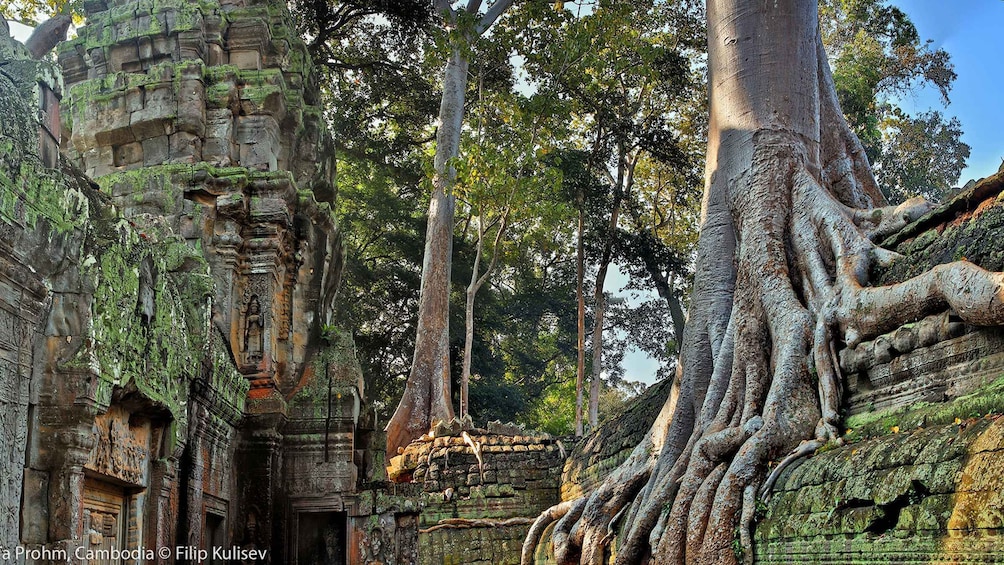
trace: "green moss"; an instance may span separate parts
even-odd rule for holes
[[[933,404],[925,402],[919,402],[909,407],[899,409],[859,414],[849,417],[845,426],[850,430],[847,435],[847,440],[854,441],[869,437],[873,437],[916,428],[953,423],[957,418],[962,420],[991,414],[1004,413],[1004,375],[970,394],[946,403]]]
[[[322,419],[328,416],[327,410],[329,397],[353,396],[361,393],[356,388],[361,378],[361,369],[356,355],[354,342],[349,332],[332,326],[326,326],[321,329],[322,347],[312,360],[313,377],[300,388],[291,399],[290,404],[308,412],[316,419]],[[337,410],[330,416],[341,418],[346,415],[336,412],[341,409],[342,403],[337,402],[331,405]]]
[[[43,81],[58,89],[58,81],[49,77],[51,70],[42,69],[48,64],[37,62],[14,61],[5,66],[6,73],[0,83],[0,123],[4,124],[0,137],[0,220],[34,229],[42,219],[54,230],[63,233],[87,219],[87,199],[75,181],[55,170],[44,166],[37,154],[39,125],[36,108],[38,104],[38,81]]]

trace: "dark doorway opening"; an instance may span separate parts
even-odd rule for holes
[[[297,547],[296,562],[301,565],[311,564],[326,565],[346,565],[347,561],[346,556],[347,518],[345,512],[303,512],[298,514],[297,527]]]

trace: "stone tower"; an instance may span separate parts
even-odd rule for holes
[[[213,290],[204,315],[249,389],[242,415],[229,414],[210,381],[194,393],[205,401],[196,403],[180,465],[192,469],[179,500],[180,542],[200,547],[227,543],[270,550],[277,561],[297,561],[296,524],[301,514],[322,522],[345,521],[346,497],[354,491],[357,474],[352,441],[362,393],[351,356],[342,355],[336,368],[323,352],[322,330],[333,325],[331,308],[343,260],[340,239],[331,208],[335,198],[332,142],[323,122],[315,76],[304,44],[293,30],[285,5],[253,0],[229,0],[192,3],[185,0],[100,0],[84,4],[88,25],[58,51],[66,85],[63,151],[102,189],[124,218],[148,239],[179,239],[206,260]]]
[[[0,389],[11,436],[0,438],[5,462],[0,490],[0,544],[55,551],[39,562],[81,549],[156,550],[160,548],[228,546],[267,550],[271,562],[310,562],[318,542],[345,558],[348,513],[358,514],[356,486],[363,458],[355,447],[363,390],[350,339],[336,331],[331,309],[344,257],[334,217],[334,157],[309,59],[283,4],[249,1],[101,0],[84,4],[87,25],[58,49],[62,76],[52,63],[31,61],[3,27],[0,50],[3,78],[0,178]],[[297,524],[310,524],[315,540],[297,537]]]

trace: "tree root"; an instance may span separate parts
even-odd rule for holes
[[[553,523],[567,514],[577,502],[585,499],[576,499],[562,502],[549,508],[540,514],[532,524],[523,544],[521,552],[521,565],[532,565],[534,562],[534,554],[537,546],[545,530]]]
[[[440,520],[436,525],[424,529],[420,529],[418,533],[428,533],[443,529],[464,529],[478,527],[488,527],[492,528],[531,524],[535,523],[535,518],[519,517],[510,518],[501,520],[493,519],[473,519],[453,518]]]
[[[759,497],[761,501],[765,503],[769,502],[772,492],[773,487],[782,472],[793,463],[800,459],[811,455],[825,444],[817,440],[808,440],[803,442],[777,465],[772,470],[765,481],[759,492]]]
[[[861,146],[840,115],[822,43],[818,45],[819,117],[819,137],[762,124],[753,131],[717,131],[709,145],[709,172],[691,310],[685,332],[675,392],[640,448],[588,497],[547,510],[531,529],[522,554],[526,565],[546,525],[557,520],[551,539],[559,563],[603,563],[617,520],[624,520],[618,536],[617,564],[658,563],[738,564],[754,561],[752,532],[758,501],[767,500],[783,470],[827,443],[840,441],[841,374],[837,355],[838,345],[851,346],[947,306],[968,324],[985,325],[1004,323],[1004,273],[991,273],[965,261],[939,266],[909,281],[883,287],[868,286],[873,264],[885,265],[898,256],[874,242],[930,210],[928,204],[915,200],[894,208],[884,205]],[[710,149],[729,145],[721,161]],[[782,460],[771,470],[769,461]]]

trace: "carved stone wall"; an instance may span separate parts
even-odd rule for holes
[[[324,499],[329,506],[355,490],[354,435],[362,392],[354,382],[330,388],[332,392],[293,402],[300,391],[318,389],[314,358],[325,349],[320,337],[321,325],[332,324],[331,307],[342,261],[340,238],[332,216],[334,161],[330,138],[324,127],[313,72],[303,42],[294,34],[285,5],[264,1],[100,0],[86,2],[87,25],[58,51],[66,82],[63,150],[92,178],[129,223],[156,245],[173,240],[192,252],[194,259],[179,258],[182,267],[205,262],[210,301],[183,300],[194,315],[207,324],[207,343],[213,345],[191,387],[190,425],[174,471],[182,494],[176,507],[188,544],[204,547],[210,531],[224,530],[224,542],[270,550],[277,560],[289,555],[291,508],[302,498]]]
[[[973,328],[960,323],[951,311],[916,321],[840,353],[840,366],[846,378],[847,446],[810,457],[782,474],[765,516],[756,531],[756,560],[763,563],[818,562],[892,563],[996,563],[1004,553],[1004,497],[1000,469],[1004,467],[1004,375],[1004,335],[1001,328]],[[904,255],[876,277],[884,283],[898,282],[945,262],[966,259],[992,270],[1004,269],[1004,207],[1000,195],[1004,186],[1004,174],[998,174],[975,184],[883,243]]]
[[[1000,469],[1004,468],[1004,329],[967,327],[950,311],[933,314],[839,353],[844,383],[845,445],[800,461],[780,475],[774,494],[755,530],[755,563],[998,563],[1004,553],[1004,497]],[[883,245],[904,255],[888,268],[872,276],[882,284],[895,283],[921,273],[938,264],[965,259],[991,270],[1004,270],[1004,172],[969,186],[949,201],[887,239]],[[652,388],[619,418],[615,419],[573,447],[562,480],[562,499],[567,500],[587,492],[623,460],[647,430],[670,390],[667,382]],[[555,562],[545,546],[537,554],[537,563]]]
[[[276,562],[285,562],[298,509],[355,509],[356,483],[369,458],[356,445],[356,424],[362,413],[362,383],[349,340],[328,352],[320,328],[329,323],[343,256],[332,213],[334,163],[304,45],[293,33],[284,5],[264,2],[101,1],[85,2],[87,25],[59,49],[66,86],[55,65],[27,60],[26,50],[0,30],[0,360],[0,543],[72,552],[77,547],[149,548],[238,544],[268,549]],[[320,380],[317,358],[336,370],[333,379]]]

